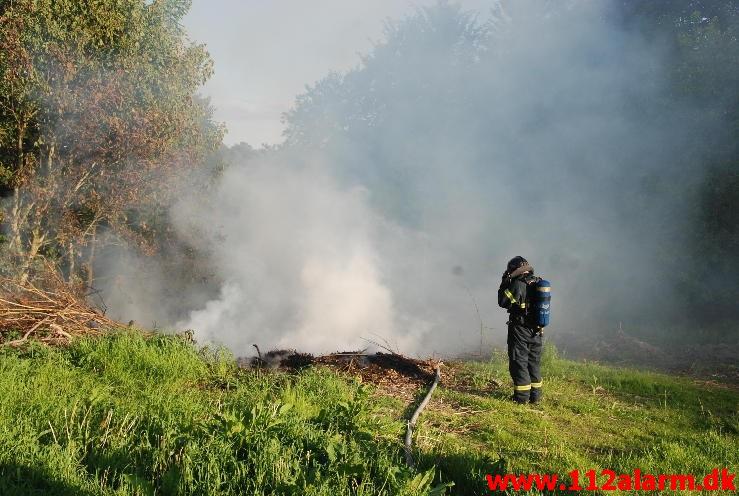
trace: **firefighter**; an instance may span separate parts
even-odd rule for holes
[[[534,269],[525,258],[518,256],[509,261],[498,291],[498,304],[507,310],[509,314],[507,343],[509,360],[509,369],[514,385],[513,401],[520,403],[537,403],[541,400],[542,388],[542,380],[540,366],[542,351],[542,329],[526,324],[527,281],[534,276]]]

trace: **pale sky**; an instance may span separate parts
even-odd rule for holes
[[[229,130],[224,142],[232,144],[244,141],[255,147],[281,142],[281,114],[290,108],[295,98],[306,86],[322,78],[331,70],[345,71],[359,64],[358,54],[370,51],[373,40],[381,39],[383,23],[386,18],[398,18],[413,11],[415,7],[437,3],[435,0],[194,0],[191,11],[184,22],[193,41],[205,43],[215,63],[215,74],[201,92],[211,98],[217,120],[226,123]],[[460,0],[460,4],[471,10],[487,11],[497,0]]]

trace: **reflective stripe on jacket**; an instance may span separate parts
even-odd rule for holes
[[[526,290],[527,286],[523,280],[523,277],[519,276],[511,280],[502,282],[498,291],[498,304],[503,308],[507,309],[509,313],[519,315],[525,313],[526,303]]]

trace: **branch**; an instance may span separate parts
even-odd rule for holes
[[[91,175],[92,171],[97,164],[96,162],[93,162],[90,167],[82,176],[77,183],[73,190],[74,193],[78,193],[77,192],[88,178]]]

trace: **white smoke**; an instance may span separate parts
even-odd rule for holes
[[[207,206],[184,201],[172,211],[175,223],[183,233],[201,232],[199,243],[223,283],[217,296],[186,307],[188,317],[176,320],[175,327],[195,329],[199,342],[225,344],[238,354],[248,353],[250,344],[321,352],[364,347],[370,339],[406,353],[453,353],[477,348],[481,342],[504,337],[506,316],[495,304],[499,276],[509,258],[523,254],[554,286],[552,330],[592,327],[593,323],[656,311],[658,303],[642,295],[659,293],[660,278],[644,276],[659,259],[659,243],[680,229],[677,223],[666,222],[680,213],[680,198],[663,195],[659,203],[643,202],[643,193],[679,149],[670,150],[663,143],[680,142],[678,125],[667,128],[636,113],[627,102],[654,100],[664,95],[660,48],[605,20],[608,3],[576,1],[552,10],[558,3],[521,1],[509,3],[505,16],[498,18],[489,50],[479,56],[483,62],[461,58],[456,66],[443,57],[456,57],[461,48],[408,41],[413,65],[396,64],[394,56],[365,58],[366,71],[349,73],[360,94],[332,94],[329,80],[325,105],[317,114],[316,131],[333,137],[317,147],[275,150],[227,168]],[[339,123],[331,119],[331,108],[363,103],[377,97],[384,105],[372,109],[380,130],[366,123]],[[435,107],[437,99],[450,99],[460,104]],[[320,126],[335,126],[334,136]]]
[[[195,329],[201,341],[222,343],[234,349],[244,350],[253,343],[266,347],[286,347],[312,351],[323,351],[338,346],[358,347],[367,344],[362,338],[393,335],[397,325],[392,292],[381,280],[374,234],[381,222],[367,206],[366,192],[359,188],[341,190],[319,165],[300,170],[277,166],[269,161],[242,167],[234,167],[226,171],[210,208],[200,212],[185,204],[176,210],[179,223],[196,223],[205,226],[215,220],[222,237],[213,248],[213,256],[222,262],[220,276],[226,281],[217,300],[207,302],[204,308],[193,311],[189,319],[178,323],[177,327]]]

